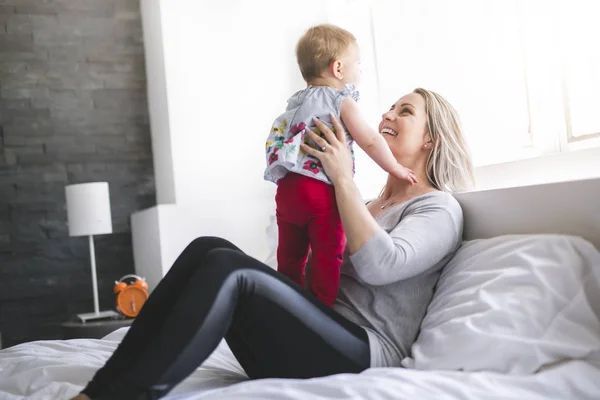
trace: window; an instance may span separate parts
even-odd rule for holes
[[[570,3],[560,2],[558,9],[558,27],[560,34],[560,42],[563,92],[566,128],[566,134],[562,144],[562,149],[570,149],[600,145],[600,30],[597,23],[597,18],[600,6],[597,2],[579,0]]]
[[[384,108],[396,100],[398,96],[420,86],[434,90],[445,96],[459,111],[467,138],[472,148],[475,164],[481,166],[600,145],[600,32],[594,19],[598,14],[600,3],[592,0],[519,0],[497,1],[463,0],[425,0],[417,1],[395,0],[379,0],[371,3],[372,33],[381,104]]]

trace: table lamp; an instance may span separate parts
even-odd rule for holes
[[[66,186],[65,190],[66,196],[69,236],[73,237],[80,236],[88,236],[92,279],[94,304],[94,312],[90,313],[78,314],[77,317],[83,322],[91,320],[111,318],[119,315],[114,311],[99,311],[99,306],[94,245],[93,235],[108,234],[112,233],[111,208],[110,209],[109,187],[107,182],[93,182],[70,185]]]

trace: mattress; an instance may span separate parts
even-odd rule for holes
[[[520,376],[486,372],[429,371],[397,368],[382,368],[370,369],[360,374],[345,374],[306,380],[272,379],[249,381],[223,340],[206,362],[171,392],[165,399],[170,400],[189,400],[193,399],[212,400],[258,399],[299,400],[351,399],[384,400],[417,399],[425,400],[464,399],[480,400],[491,399],[514,400],[561,399],[600,399],[600,363],[582,360],[568,361],[556,364],[535,374]],[[34,399],[68,399],[78,392],[112,353],[128,329],[122,328],[101,339],[79,339],[29,342],[0,351],[0,400]]]

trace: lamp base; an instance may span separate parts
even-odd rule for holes
[[[111,310],[106,310],[108,311],[101,311],[97,313],[93,312],[89,313],[78,314],[77,317],[84,323],[88,321],[98,320],[103,319],[112,319],[116,318],[120,316],[120,314],[116,312]]]

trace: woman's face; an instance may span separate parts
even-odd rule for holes
[[[391,106],[390,110],[382,115],[382,120],[379,126],[379,133],[382,134],[397,160],[404,165],[414,165],[419,156],[426,156],[426,152],[427,148],[431,148],[431,143],[428,143],[429,139],[427,132],[427,117],[425,109],[425,101],[422,96],[416,93],[410,93],[399,99],[395,104]]]

